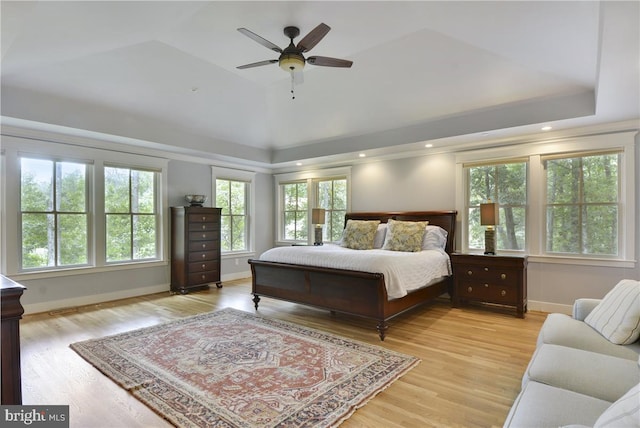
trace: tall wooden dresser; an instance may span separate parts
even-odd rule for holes
[[[171,291],[185,294],[192,290],[208,288],[210,283],[215,283],[218,288],[222,287],[220,270],[221,260],[220,242],[221,208],[213,208],[188,206],[190,207],[171,207]]]

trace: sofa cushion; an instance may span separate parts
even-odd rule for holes
[[[640,351],[640,343],[636,342],[630,345],[617,345],[613,344],[584,322],[576,320],[564,314],[553,313],[548,315],[540,331],[538,338],[538,347],[545,343],[565,346],[633,360],[637,362]]]
[[[633,386],[640,382],[640,372],[637,361],[612,356],[568,347],[550,344],[545,344],[536,350],[523,377],[523,386],[529,381],[534,381],[569,390],[612,402],[620,398]]]
[[[585,318],[585,323],[592,327],[614,344],[624,345],[634,343],[640,336],[640,281],[626,279],[620,281]]]
[[[514,403],[505,422],[504,427],[529,427],[533,428],[548,427],[556,427],[574,424],[592,426],[598,418],[611,404],[610,402],[556,387],[532,381],[526,384]]]
[[[640,384],[637,384],[628,391],[625,395],[615,402],[601,414],[595,423],[594,428],[615,428],[636,427],[640,426]]]

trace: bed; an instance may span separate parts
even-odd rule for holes
[[[389,326],[388,321],[398,315],[437,298],[446,293],[452,294],[452,281],[450,275],[443,276],[420,288],[408,291],[404,297],[389,298],[384,274],[377,272],[331,268],[320,266],[255,259],[249,259],[252,275],[252,286],[253,302],[257,311],[261,297],[268,297],[330,310],[332,313],[338,312],[376,320],[379,337],[384,340]],[[345,226],[349,220],[378,220],[382,223],[386,223],[391,219],[399,221],[428,221],[429,225],[438,226],[447,232],[445,251],[448,255],[453,251],[457,211],[419,211],[415,212],[354,212],[345,214]]]

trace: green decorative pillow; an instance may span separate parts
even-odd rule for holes
[[[414,252],[421,251],[422,247],[422,243],[428,221],[417,222],[409,221],[398,221],[390,219],[388,222],[388,226],[384,244],[382,249],[395,251]]]
[[[374,244],[374,237],[380,221],[348,220],[345,228],[343,232],[343,236],[341,246],[348,248],[359,250],[363,250],[372,249]]]

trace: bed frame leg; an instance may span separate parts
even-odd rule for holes
[[[376,328],[377,328],[379,335],[381,341],[384,341],[386,334],[386,330],[387,330],[389,326],[386,322],[385,320],[381,320],[378,324]]]
[[[256,310],[258,310],[258,305],[260,300],[261,300],[259,296],[256,294],[255,293],[253,299],[254,305]]]

